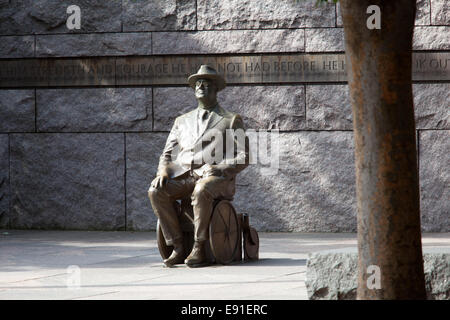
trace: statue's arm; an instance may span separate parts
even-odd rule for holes
[[[174,151],[178,144],[178,140],[177,136],[178,126],[177,119],[176,119],[168,137],[163,151],[160,157],[159,162],[157,174],[158,176],[162,173],[167,173],[169,169],[169,167],[172,162],[172,155]]]
[[[242,132],[235,135],[234,140],[236,151],[235,164],[233,169],[235,173],[237,173],[245,169],[249,164],[249,142],[248,138],[245,134],[245,129],[243,121],[240,115],[236,115],[233,120],[232,125],[231,124],[233,130],[236,130]],[[244,135],[243,139],[239,137],[240,134]]]
[[[243,121],[240,115],[235,115],[232,120],[230,127],[234,132],[233,140],[234,144],[234,159],[227,159],[227,161],[222,163],[217,166],[223,173],[224,176],[235,175],[246,168],[249,163],[249,143],[248,138],[245,134],[245,129]]]

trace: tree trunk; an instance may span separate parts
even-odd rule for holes
[[[421,240],[419,191],[416,152],[415,129],[411,71],[412,59],[412,40],[416,8],[416,0],[342,0],[341,5],[344,27],[348,78],[353,114],[355,145],[358,216],[358,299],[426,299],[423,266]],[[370,5],[378,5],[381,10],[381,29],[368,30],[366,22],[371,15],[365,12]],[[369,285],[367,281],[373,279],[371,265],[378,266],[380,273],[380,290]]]

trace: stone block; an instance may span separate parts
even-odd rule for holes
[[[158,31],[181,30],[196,30],[196,0],[166,0],[162,1],[146,0],[123,0],[122,3],[123,12],[122,17],[123,27],[123,31]]]
[[[271,164],[265,157],[259,157],[268,150],[260,143],[258,156],[255,160],[255,152],[252,153],[252,164],[237,176],[237,187],[234,204],[238,212],[248,213],[253,225],[260,231],[285,232],[356,232],[356,211],[353,136],[352,132],[303,131],[294,133],[280,133],[278,141],[279,149],[279,167],[277,171],[276,161]],[[268,152],[268,160],[277,160],[276,153]],[[268,169],[271,165],[274,170],[261,171],[262,167]],[[271,145],[272,138],[269,134],[268,145]],[[274,139],[274,146],[278,139]]]
[[[148,197],[148,191],[151,181],[155,178],[160,155],[161,155],[168,135],[167,133],[126,133],[126,161],[127,171],[126,178],[127,230],[155,230],[157,218],[152,209],[150,201]]]
[[[218,31],[178,32],[161,32],[153,34],[153,54],[190,54],[231,53],[247,53],[270,52],[297,52],[304,51],[304,29],[273,29],[271,30],[240,30]]]
[[[307,128],[315,130],[353,130],[352,119],[352,110],[350,100],[348,85],[308,85],[306,88],[306,106]]]
[[[230,86],[218,93],[218,100],[221,106],[227,110],[238,113],[243,117],[246,128],[262,129],[298,130],[305,127],[305,109],[304,86]],[[154,88],[154,130],[159,131],[169,131],[176,117],[197,107],[197,103],[192,88]]]
[[[424,264],[425,282],[427,295],[427,299],[432,300],[450,300],[450,250],[447,248],[435,248],[431,250],[425,248],[424,253]]]
[[[0,90],[0,120],[0,132],[31,132],[35,131],[35,90]]]
[[[419,132],[419,160],[420,176],[421,218],[422,230],[425,232],[450,232],[450,169],[450,130],[428,130]]]
[[[8,220],[7,218],[9,214],[9,139],[7,134],[0,134],[0,228],[8,228]]]
[[[37,89],[37,130],[43,132],[94,132],[105,131],[109,132],[126,131],[152,131],[152,88],[87,88],[85,89]]]
[[[413,84],[416,125],[416,129],[450,129],[450,83],[435,83],[431,84]]]
[[[35,41],[34,36],[2,36],[0,39],[0,58],[25,58],[34,57],[35,51]]]
[[[108,33],[94,34],[74,34],[52,35],[40,35],[36,36],[36,57],[70,57],[93,56],[116,56],[139,55],[152,55],[152,44],[151,33]]]
[[[416,16],[415,25],[430,25],[430,14],[431,16],[430,9],[430,0],[417,0],[416,5]]]
[[[121,32],[121,1],[85,0],[77,0],[76,2],[67,0],[45,0],[41,1],[29,0],[11,1],[0,4],[0,34],[6,35],[23,34],[73,33],[102,32]],[[80,7],[81,15],[81,28],[77,29],[69,30],[66,25],[66,21],[69,16],[66,9],[70,6],[75,4]]]
[[[343,28],[316,28],[312,29],[305,29],[305,52],[330,52],[345,51],[344,32]]]
[[[449,1],[445,0],[430,0],[431,2],[431,24],[434,25],[450,25],[450,5]]]
[[[356,248],[345,248],[341,249],[310,253],[307,261],[306,282],[305,281],[309,300],[356,300],[358,265],[358,254]],[[450,252],[449,248],[425,248],[423,250],[425,281],[426,286],[427,298],[431,300],[446,300],[450,299]]]
[[[450,50],[450,27],[446,26],[430,26],[428,27],[415,27],[414,31],[413,44],[413,50]]]
[[[305,127],[305,91],[304,86],[231,86],[225,89],[219,95],[222,106],[233,112],[239,113],[243,118],[246,128],[257,129],[278,129],[284,131],[298,130]]]
[[[356,250],[352,249],[339,249],[321,252],[310,253],[307,262],[306,280],[305,282],[309,300],[356,300],[357,280],[358,258]]]
[[[189,87],[168,87],[164,88],[154,87],[154,101],[153,105],[154,117],[154,131],[165,131],[169,132],[174,124],[175,118],[196,108],[197,106],[197,101],[195,97],[193,89]],[[218,102],[222,105],[220,97]],[[226,106],[222,106],[226,109]]]
[[[88,134],[57,133],[59,134],[11,134],[11,209],[8,220],[9,227],[19,229],[107,230],[125,230],[125,201],[124,178],[125,174],[124,151],[124,134],[105,134],[96,133]]]
[[[285,28],[322,27],[335,27],[335,5],[332,3],[317,4],[315,0],[299,1],[282,1],[272,0],[262,1],[240,0],[197,0],[197,16],[198,21],[197,26],[199,30],[224,29],[262,29]]]

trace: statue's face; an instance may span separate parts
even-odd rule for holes
[[[214,84],[211,80],[205,79],[200,79],[196,81],[195,90],[195,95],[197,99],[205,98],[209,100],[211,100],[215,98],[216,93],[216,89]]]

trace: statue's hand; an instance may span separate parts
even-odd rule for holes
[[[152,180],[151,186],[156,189],[156,188],[161,187],[168,181],[169,177],[167,170],[161,170],[153,181]]]
[[[219,176],[224,176],[224,167],[220,165],[208,165],[208,168],[206,169],[204,173],[204,177],[212,176],[216,176],[221,177]]]

